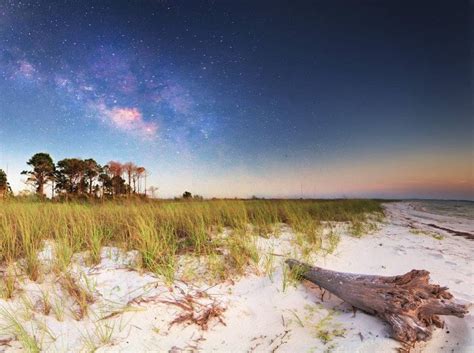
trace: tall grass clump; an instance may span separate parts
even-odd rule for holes
[[[157,274],[162,275],[169,281],[172,281],[175,268],[175,257],[178,245],[178,240],[169,223],[165,222],[157,224],[155,219],[145,218],[138,215],[133,224],[129,225],[130,238],[132,243],[131,246],[140,252],[143,267]]]
[[[7,265],[6,263],[6,268],[3,274],[4,275],[0,277],[0,297],[4,299],[11,299],[16,288],[17,276],[14,265],[12,263],[8,263]]]

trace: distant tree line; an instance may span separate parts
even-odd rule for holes
[[[8,182],[6,173],[1,169],[0,170],[0,198],[4,198],[12,194],[12,191],[9,182]]]
[[[179,197],[175,197],[175,200],[181,200],[179,199],[186,200],[196,200],[200,201],[204,200],[203,196],[197,195],[192,195],[192,193],[188,191],[185,191],[182,195],[182,196],[180,199]]]
[[[44,197],[46,185],[50,184],[52,192],[51,197],[63,197],[67,199],[71,197],[81,197],[110,198],[137,195],[147,195],[146,183],[147,171],[144,167],[138,166],[131,162],[123,163],[112,161],[102,166],[93,159],[67,158],[60,160],[55,164],[49,154],[45,153],[37,153],[30,158],[27,163],[31,168],[21,173],[28,176],[27,182],[35,186],[36,192],[40,197]],[[153,195],[157,189],[154,187]]]
[[[51,190],[51,198],[58,199],[91,198],[110,198],[136,196],[155,198],[158,188],[154,186],[147,187],[147,180],[148,172],[143,166],[138,166],[131,162],[123,163],[116,161],[111,161],[104,165],[101,165],[91,158],[86,159],[76,158],[65,158],[55,163],[49,154],[41,152],[33,155],[26,163],[30,168],[20,173],[27,176],[26,183],[34,186],[36,194],[39,198],[44,198],[46,190]],[[5,172],[0,168],[0,199],[13,194]],[[175,200],[204,200],[202,196],[185,191],[180,198],[175,196]],[[29,191],[21,191],[18,196],[23,197],[29,196]]]

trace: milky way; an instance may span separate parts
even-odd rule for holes
[[[108,11],[108,6],[99,7],[85,4],[79,8],[83,18],[76,20],[63,13],[58,15],[52,10],[55,6],[66,12],[65,4],[47,7],[43,2],[13,2],[4,8],[3,22],[10,23],[9,29],[4,25],[2,33],[5,45],[2,50],[1,70],[3,78],[17,85],[34,85],[37,90],[48,90],[65,97],[66,104],[77,105],[83,109],[85,115],[94,116],[109,127],[140,138],[154,139],[158,136],[172,138],[171,128],[165,131],[159,131],[160,120],[167,127],[178,124],[189,132],[193,131],[200,137],[207,138],[209,134],[208,130],[214,123],[212,116],[195,101],[196,97],[210,102],[211,99],[189,91],[186,80],[182,80],[169,69],[160,64],[159,48],[143,44],[143,39],[128,38],[129,34],[115,33],[107,41],[101,33],[94,36],[92,28],[101,27],[101,22],[98,18],[88,19],[93,13],[102,14]],[[55,30],[56,27],[69,29],[65,32]],[[69,21],[76,23],[74,27]],[[149,43],[154,40],[147,38]],[[74,28],[80,33],[75,33]]]
[[[50,152],[55,160],[67,157],[96,158],[101,164],[111,160],[132,160],[149,168],[151,182],[159,186],[163,196],[173,196],[187,189],[209,196],[391,196],[464,197],[474,181],[467,168],[472,136],[468,2],[460,1],[450,4],[420,1],[415,4],[394,2],[357,4],[305,1],[168,1],[148,0],[126,1],[34,1],[0,0],[0,168],[7,169],[16,191],[25,187],[19,174],[29,156],[38,151]],[[441,165],[450,166],[450,173],[438,171]]]

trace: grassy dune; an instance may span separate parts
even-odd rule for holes
[[[112,245],[127,250],[138,250],[141,256],[141,267],[172,280],[174,275],[178,256],[184,254],[208,257],[210,273],[221,279],[231,272],[241,273],[248,264],[258,261],[259,255],[255,245],[256,234],[265,237],[278,234],[279,224],[284,223],[290,226],[296,234],[295,242],[308,252],[319,250],[325,241],[333,248],[337,245],[338,237],[332,232],[323,236],[322,223],[327,221],[350,222],[353,233],[358,236],[364,231],[368,213],[382,215],[382,209],[379,202],[371,200],[345,200],[323,201],[297,200],[219,200],[182,202],[162,201],[138,202],[128,201],[97,203],[60,203],[11,200],[0,202],[0,266],[9,269],[21,258],[22,270],[33,281],[41,276],[41,266],[38,256],[46,240],[52,240],[55,245],[54,272],[66,273],[73,253],[88,251],[91,265],[100,261],[100,248],[105,245]],[[221,236],[225,229],[230,236]]]

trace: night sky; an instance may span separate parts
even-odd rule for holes
[[[94,158],[103,165],[111,160],[132,161],[149,169],[149,185],[157,185],[161,197],[175,196],[186,190],[206,196],[325,197],[414,197],[474,199],[472,85],[472,9],[467,1],[161,1],[157,0],[37,1],[0,0],[0,168],[5,169],[15,191],[27,188],[20,173],[29,157],[37,152],[49,152],[55,161],[67,157]]]

